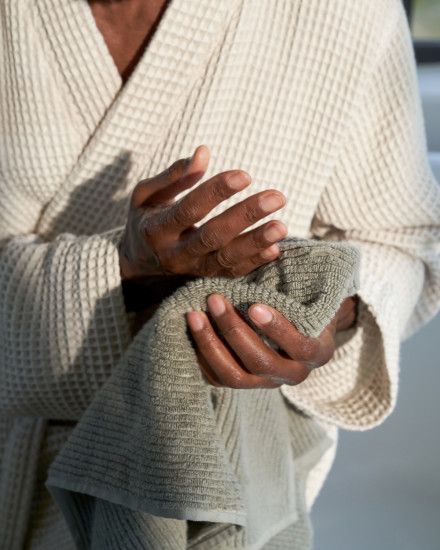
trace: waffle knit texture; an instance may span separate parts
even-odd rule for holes
[[[55,456],[70,432],[131,345],[133,337],[121,290],[117,248],[123,232],[130,193],[139,179],[159,173],[178,158],[191,155],[197,145],[205,142],[213,153],[207,177],[233,167],[249,171],[254,181],[239,197],[273,187],[287,195],[287,206],[275,216],[287,225],[289,235],[353,243],[361,252],[359,318],[355,329],[338,337],[338,348],[332,360],[297,387],[285,387],[282,392],[293,404],[323,422],[350,429],[367,429],[380,423],[393,409],[397,395],[399,342],[438,312],[440,297],[439,237],[440,193],[429,166],[410,34],[400,0],[309,0],[305,2],[294,0],[172,0],[152,40],[128,82],[123,85],[86,1],[80,0],[0,0],[0,127],[1,131],[0,164],[0,390],[1,424],[0,538],[10,550],[20,549],[26,540],[31,549],[73,548],[60,514],[44,487],[46,459]],[[327,468],[319,466],[307,479],[307,495],[315,496]]]
[[[305,431],[299,432],[295,411],[286,406],[280,391],[212,389],[203,380],[187,328],[185,315],[188,311],[207,310],[206,297],[220,291],[245,316],[250,303],[269,303],[280,311],[303,333],[310,337],[318,336],[335,315],[342,301],[357,291],[359,253],[348,245],[294,240],[285,240],[280,258],[240,279],[208,278],[191,282],[165,301],[153,317],[139,333],[122,362],[88,409],[49,472],[48,486],[67,517],[79,549],[101,548],[103,540],[117,540],[125,531],[117,517],[122,505],[126,506],[125,516],[144,512],[166,518],[225,524],[223,529],[213,526],[217,538],[234,526],[245,526],[233,548],[261,549],[269,540],[298,519],[294,462],[313,449],[318,452],[327,441],[313,441],[316,429],[311,420]],[[168,531],[173,538],[178,527],[185,542],[173,548],[186,548],[186,525],[170,521]],[[293,457],[292,431],[295,439],[307,441],[298,454]],[[138,548],[152,548],[151,536],[139,540]],[[164,537],[163,546],[174,546]],[[297,429],[290,431],[292,422]]]

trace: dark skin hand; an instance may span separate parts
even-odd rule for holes
[[[209,160],[209,152],[205,146],[196,149],[192,158],[178,161],[162,174],[142,181],[137,185],[132,195],[125,235],[120,250],[121,277],[123,281],[142,281],[147,284],[155,279],[178,280],[183,276],[206,277],[220,276],[235,277],[247,274],[256,268],[275,259],[280,254],[276,242],[286,236],[287,228],[281,221],[273,220],[249,230],[252,225],[284,206],[286,198],[276,190],[267,190],[250,196],[198,226],[200,221],[224,200],[246,188],[252,182],[247,172],[233,170],[221,173],[196,186],[206,171]],[[253,323],[279,347],[280,351],[270,349],[222,295],[213,295],[208,298],[208,306],[214,325],[204,312],[190,312],[187,316],[188,324],[194,340],[201,370],[210,384],[235,388],[275,388],[283,384],[295,385],[305,380],[312,370],[327,363],[333,355],[335,332],[352,327],[356,318],[356,298],[347,298],[332,321],[316,339],[303,336],[280,312],[264,304],[253,304],[249,310],[249,316]],[[193,187],[188,194],[176,202],[176,195]],[[224,336],[226,344],[217,336],[219,332]]]
[[[283,384],[296,385],[304,381],[314,369],[325,365],[332,357],[335,349],[334,338],[336,331],[350,328],[354,325],[356,318],[357,299],[352,297],[345,299],[334,318],[316,339],[302,335],[278,310],[264,304],[253,304],[248,311],[250,318],[255,325],[279,347],[281,351],[276,351],[268,347],[257,334],[242,318],[235,308],[221,294],[213,294],[208,299],[209,312],[214,322],[214,327],[205,312],[191,312],[187,314],[187,321],[195,343],[200,367],[207,381],[214,386],[224,386],[238,389],[277,388]],[[217,332],[222,334],[227,344],[220,339]]]
[[[125,236],[120,252],[121,277],[126,290],[130,284],[134,304],[144,307],[139,297],[145,286],[149,291],[143,295],[153,296],[160,301],[186,280],[188,276],[223,276],[232,277],[245,274],[277,257],[280,252],[276,242],[286,236],[287,228],[279,221],[269,222],[256,229],[243,233],[249,226],[285,205],[285,198],[278,191],[266,191],[249,198],[198,228],[195,224],[225,199],[250,185],[250,175],[238,170],[218,174],[189,193],[186,198],[174,205],[174,196],[194,186],[202,177],[207,167],[209,154],[206,148],[200,147],[190,161],[179,161],[161,175],[139,183],[133,194]],[[324,365],[333,356],[335,331],[351,327],[356,321],[356,298],[347,298],[333,320],[317,339],[305,337],[277,311],[262,304],[254,304],[249,311],[250,319],[284,351],[278,352],[269,349],[222,296],[214,295],[208,299],[209,310],[217,328],[223,335],[231,349],[222,343],[207,316],[201,312],[188,313],[188,323],[196,345],[200,366],[207,380],[215,385],[239,388],[277,387],[281,384],[297,384],[306,379],[312,369]],[[167,0],[89,0],[91,10],[123,81],[128,79],[153,33],[167,5]]]
[[[175,195],[194,186],[203,176],[209,163],[209,151],[205,146],[199,146],[191,158],[178,161],[161,174],[140,182],[133,191],[124,238],[120,250],[121,280],[138,280],[154,276],[234,277],[243,275],[276,258],[280,252],[276,242],[286,236],[288,228],[281,222],[274,219],[248,231],[249,227],[285,205],[285,197],[277,190],[268,190],[251,195],[199,226],[195,225],[223,201],[249,186],[251,180],[248,174],[240,170],[232,170],[218,174],[197,186],[179,201],[175,201]]]

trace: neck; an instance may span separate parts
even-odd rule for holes
[[[134,16],[145,15],[151,16],[158,15],[165,7],[169,0],[89,0],[89,3],[92,9],[96,9],[106,14],[108,18],[116,17],[128,20]]]
[[[127,80],[142,55],[144,50],[152,36],[170,0],[88,0],[98,28],[103,36],[111,55],[124,82]]]

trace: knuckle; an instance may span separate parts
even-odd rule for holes
[[[215,202],[222,201],[230,197],[232,192],[228,185],[229,178],[224,174],[220,174],[212,183],[209,189],[210,194],[212,198],[213,198]]]
[[[204,257],[202,261],[203,269],[203,273],[208,277],[219,277],[232,278],[240,276],[242,274],[240,268],[235,265],[225,265],[218,261],[217,253],[212,253]]]
[[[216,261],[220,268],[230,271],[230,272],[234,272],[236,267],[236,263],[231,254],[227,249],[221,249],[215,254]]]
[[[273,359],[262,354],[258,354],[253,361],[251,370],[261,376],[268,377],[272,376],[274,372],[275,368],[275,363]]]
[[[235,341],[240,340],[243,336],[243,331],[241,326],[237,323],[232,321],[227,324],[227,326],[223,327],[222,330],[223,335],[227,340],[229,339],[233,341]]]
[[[261,216],[260,212],[256,208],[249,205],[246,205],[245,210],[244,208],[243,216],[246,221],[250,223],[254,223],[259,220]]]
[[[198,191],[200,198],[204,205],[208,205],[211,210],[213,208],[223,201],[230,197],[231,192],[228,188],[222,175],[218,175],[211,180],[209,180],[199,186]]]
[[[171,219],[180,226],[186,227],[191,224],[196,214],[195,209],[188,203],[179,202],[171,208],[168,213],[168,221],[171,222]]]
[[[273,360],[266,357],[257,357],[254,362],[253,371],[259,373],[260,376],[264,376],[271,377],[275,369],[275,365]]]
[[[209,250],[213,250],[217,248],[220,240],[217,232],[210,228],[205,225],[199,229],[198,236],[199,241],[203,248]]]
[[[320,349],[320,345],[319,341],[315,338],[305,337],[302,342],[301,349],[301,354],[302,360],[308,363],[316,363],[317,358],[319,354]]]
[[[172,180],[179,179],[183,174],[185,167],[185,159],[179,159],[169,166],[165,171],[165,175],[167,179]]]

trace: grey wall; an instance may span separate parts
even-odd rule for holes
[[[440,550],[440,315],[402,346],[400,389],[396,410],[383,425],[371,431],[362,433],[341,432],[338,452],[334,466],[312,512],[315,535],[314,550]],[[431,163],[436,177],[440,182],[440,65],[419,68],[419,79],[426,124]]]
[[[333,469],[315,505],[312,513],[315,535],[314,550],[440,550],[440,544],[440,368],[440,316],[405,343],[402,348],[401,379],[398,403],[395,411],[383,425],[371,431],[361,433],[341,432],[338,452]]]

